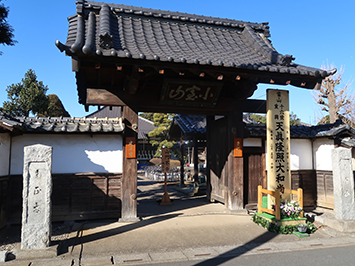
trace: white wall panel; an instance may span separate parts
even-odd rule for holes
[[[311,140],[307,139],[291,139],[291,149],[290,153],[291,159],[291,170],[307,170],[312,169],[312,145]]]
[[[9,163],[10,145],[10,137],[9,133],[0,133],[0,176],[4,176],[9,174]]]
[[[98,135],[80,134],[76,135],[72,134],[34,134],[36,135],[28,134],[19,136],[13,138],[11,164],[11,174],[22,174],[23,168],[23,148],[28,145],[39,144],[49,145],[53,147],[53,158],[52,173],[81,173],[94,172],[98,173],[103,172],[122,172],[123,167],[122,164],[123,159],[122,146],[122,135]]]
[[[331,139],[321,138],[323,139],[315,139],[313,145],[313,154],[315,162],[315,169],[318,170],[332,170],[331,151],[334,147],[334,141]]]

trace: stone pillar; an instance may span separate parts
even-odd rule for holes
[[[352,150],[340,147],[332,150],[332,158],[333,176],[334,198],[334,207],[335,218],[341,220],[355,220],[355,207],[354,188],[353,167],[351,151]]]
[[[23,204],[22,221],[21,244],[21,249],[44,249],[49,247],[51,234],[51,203],[52,181],[51,175],[52,159],[52,147],[38,144],[37,145],[27,146],[24,149],[23,187]]]

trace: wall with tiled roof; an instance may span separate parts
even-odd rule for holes
[[[122,134],[124,127],[121,118],[111,119],[74,118],[25,117],[12,118],[0,110],[0,176],[8,175],[9,171],[9,157],[11,161],[10,175],[21,175],[23,164],[23,147],[35,144],[43,144],[53,147],[53,158],[52,173],[58,174],[67,173],[81,173],[94,172],[98,173],[109,172],[121,173],[122,169],[123,153],[122,154],[123,146]]]
[[[41,133],[39,132],[56,133],[116,133],[123,132],[124,126],[121,118],[109,119],[86,118],[82,118],[52,117],[20,117],[14,118],[6,114],[0,110],[0,132],[3,131],[4,132],[16,130],[23,132],[34,132]]]

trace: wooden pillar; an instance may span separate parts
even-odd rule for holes
[[[236,110],[228,115],[228,152],[229,150],[227,166],[228,171],[227,184],[227,192],[226,207],[231,210],[236,210],[243,209],[244,205],[244,201],[243,162],[243,157],[234,157],[234,138],[243,138],[243,133],[244,127],[242,117],[242,113],[240,110]]]
[[[180,187],[185,187],[184,178],[184,163],[185,165],[184,156],[185,152],[184,141],[182,138],[180,141],[180,151],[181,155],[180,160]]]
[[[138,128],[138,114],[129,107],[124,105],[123,110],[123,117],[125,125],[124,135],[123,142],[123,171],[121,191],[121,196],[122,206],[120,222],[135,222],[139,220],[137,216],[137,165],[136,148]],[[133,157],[127,154],[128,145],[131,145],[134,144],[135,154]],[[130,138],[135,138],[135,143],[129,143]]]
[[[211,162],[212,158],[211,153],[211,126],[213,119],[214,121],[214,116],[207,116],[206,121],[206,134],[207,154],[206,156],[207,164],[206,189],[207,198],[209,201],[213,201],[211,197],[211,189],[212,191],[211,182]]]
[[[193,140],[194,143],[193,154],[194,169],[194,173],[193,180],[194,178],[194,183],[197,183],[198,185],[198,161],[199,163],[198,156],[198,146],[197,139],[195,136]]]

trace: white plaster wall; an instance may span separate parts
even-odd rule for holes
[[[290,154],[290,158],[291,170],[307,170],[312,169],[312,150],[311,141],[307,139],[291,139],[290,145],[291,147]],[[267,153],[267,143],[265,143],[265,153]],[[266,164],[266,168],[268,164],[267,160],[267,156],[265,156]]]
[[[309,170],[313,168],[312,163],[312,145],[311,140],[307,139],[291,139],[290,146],[290,158],[291,170]]]
[[[49,145],[53,147],[52,173],[83,173],[94,172],[98,173],[107,172],[122,172],[123,167],[122,164],[123,160],[122,143],[122,135],[94,135],[80,134],[76,135],[64,134],[27,134],[13,138],[11,162],[11,174],[22,174],[23,170],[23,148],[28,145],[39,144]]]
[[[243,147],[262,147],[262,142],[261,138],[247,138],[243,139]]]
[[[315,165],[315,169],[318,170],[332,170],[331,151],[334,147],[334,141],[330,139],[322,138],[320,139],[315,139],[313,143],[313,153]]]
[[[9,162],[10,146],[10,142],[11,138],[9,133],[1,133],[0,136],[0,176],[4,176],[9,174]]]

